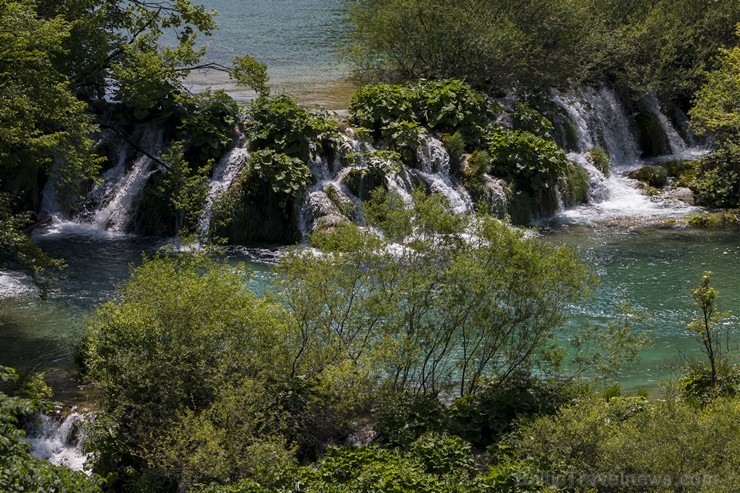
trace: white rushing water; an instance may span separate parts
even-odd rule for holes
[[[246,165],[249,156],[249,152],[243,143],[243,139],[239,139],[237,146],[223,156],[214,169],[211,178],[208,183],[209,188],[203,211],[198,222],[198,236],[203,239],[207,238],[212,216],[213,208],[216,199],[227,190]]]
[[[557,212],[554,220],[567,223],[589,223],[618,218],[676,217],[694,211],[694,207],[680,201],[659,195],[652,197],[641,190],[637,182],[627,177],[629,172],[648,164],[678,160],[693,159],[705,154],[706,150],[688,147],[662,110],[654,97],[647,97],[648,110],[655,116],[671,147],[672,154],[646,161],[640,160],[638,147],[630,119],[615,93],[608,88],[586,89],[582,94],[567,94],[553,93],[552,100],[563,109],[568,116],[576,133],[580,152],[568,154],[569,159],[583,167],[588,172],[590,184],[589,204]],[[610,176],[606,177],[591,164],[586,151],[596,146],[601,147],[607,151],[612,164]]]
[[[51,214],[54,218],[48,227],[38,229],[33,233],[38,236],[85,236],[97,238],[105,238],[125,235],[129,230],[138,199],[151,175],[157,171],[156,160],[151,157],[161,152],[164,131],[152,125],[145,130],[140,145],[145,152],[140,152],[132,164],[129,160],[131,150],[127,144],[119,142],[117,163],[102,174],[102,182],[92,189],[84,202],[89,204],[89,210],[69,219],[57,203],[53,183],[47,184],[42,202],[41,215]]]
[[[41,414],[39,423],[30,430],[27,440],[31,445],[33,455],[41,459],[45,459],[58,466],[64,466],[76,471],[83,471],[88,456],[81,451],[81,444],[84,439],[84,426],[85,416],[73,410],[68,416],[61,420],[56,416]]]

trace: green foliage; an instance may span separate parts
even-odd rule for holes
[[[450,157],[450,161],[454,170],[457,167],[465,152],[466,148],[465,139],[461,131],[458,130],[452,134],[446,133],[442,135],[442,141]]]
[[[244,56],[236,57],[234,61],[234,66],[231,72],[231,76],[236,80],[238,84],[249,87],[257,92],[258,96],[263,97],[269,96],[269,88],[266,84],[270,81],[267,72],[267,64],[258,61],[250,56],[246,55]]]
[[[370,447],[331,449],[316,468],[303,468],[299,482],[306,491],[327,492],[360,491],[370,493],[402,492],[427,493],[437,493],[470,491],[470,483],[456,474],[437,475],[426,472],[425,467],[419,459],[413,455],[405,455],[398,452],[370,446]]]
[[[681,392],[681,397],[689,403],[701,405],[706,405],[719,398],[740,396],[740,367],[721,363],[716,368],[717,373],[713,379],[711,366],[707,366],[700,363],[688,363],[683,374],[678,381],[678,386]]]
[[[225,389],[242,381],[244,377],[279,367],[284,360],[276,346],[282,338],[282,310],[254,297],[244,286],[245,273],[243,267],[235,268],[197,256],[160,257],[148,258],[119,289],[119,298],[102,306],[86,324],[87,339],[83,350],[88,379],[95,382],[99,391],[101,412],[90,435],[90,445],[98,470],[118,469],[122,472],[129,466],[137,466],[144,473],[149,444],[163,438],[183,416],[208,409]]]
[[[485,90],[553,86],[572,86],[572,82],[614,81],[641,94],[650,90],[666,99],[688,99],[702,82],[702,71],[710,66],[718,47],[731,47],[740,9],[733,0],[714,1],[709,9],[705,2],[690,0],[660,0],[637,5],[630,2],[531,0],[512,2],[465,0],[357,0],[351,4],[350,17],[353,27],[354,47],[349,54],[360,74],[377,80],[460,79]]]
[[[688,215],[686,218],[689,225],[696,228],[710,229],[713,228],[724,228],[738,226],[738,219],[734,212],[728,211],[721,211],[719,212],[704,212]]]
[[[32,222],[30,213],[13,214],[9,194],[0,193],[0,263],[4,265],[9,262],[20,264],[33,279],[34,283],[39,287],[41,296],[45,297],[49,287],[49,282],[53,279],[55,274],[64,269],[65,265],[61,260],[51,258],[34,242],[22,231]]]
[[[526,469],[548,473],[552,485],[568,486],[577,491],[585,491],[590,488],[600,491],[672,491],[688,489],[702,491],[732,491],[737,488],[740,426],[740,399],[719,399],[702,409],[674,400],[661,401],[651,404],[641,397],[616,397],[607,401],[600,399],[583,400],[571,406],[561,408],[556,415],[543,417],[524,424],[507,439],[500,452],[512,462],[524,462],[523,473],[518,479],[521,488],[534,485],[544,477],[536,474],[529,476]]]
[[[700,161],[695,179],[690,186],[700,204],[715,207],[731,208],[740,206],[740,138],[732,137],[722,141],[721,145],[714,153]]]
[[[189,489],[195,485],[213,482],[225,483],[236,478],[250,477],[262,484],[274,482],[277,476],[292,467],[294,461],[293,454],[283,435],[287,427],[287,418],[274,394],[260,382],[247,378],[242,381],[220,388],[212,404],[200,412],[187,409],[180,414],[173,426],[159,437],[147,452],[148,463],[161,470],[167,477],[176,479],[178,483]]]
[[[710,285],[712,272],[705,272],[702,276],[700,285],[692,291],[692,297],[700,316],[688,325],[689,333],[701,343],[701,348],[706,358],[706,362],[709,368],[711,381],[713,385],[717,386],[719,377],[719,368],[728,364],[728,358],[731,347],[729,329],[723,321],[729,317],[729,313],[723,313],[718,311],[716,300],[719,296],[719,292]]]
[[[80,180],[95,177],[101,160],[93,153],[94,143],[90,136],[96,129],[86,111],[86,105],[75,97],[66,74],[58,70],[53,61],[65,53],[64,45],[73,26],[62,18],[45,19],[37,15],[35,2],[28,0],[0,2],[0,44],[3,48],[0,60],[0,108],[0,172],[3,190],[23,200],[29,200],[42,177],[52,175],[62,203],[68,203],[79,196]],[[32,204],[21,202],[21,210],[31,209]]]
[[[247,182],[255,185],[262,183],[268,186],[272,193],[289,198],[293,198],[304,191],[313,178],[310,169],[299,159],[291,157],[285,154],[280,154],[270,150],[255,151],[250,155]],[[287,203],[281,202],[281,207],[285,207]]]
[[[222,90],[214,91],[207,90],[194,94],[179,94],[176,98],[182,112],[181,123],[177,130],[177,139],[186,142],[186,156],[193,165],[200,165],[206,163],[211,159],[219,159],[235,142],[235,130],[239,108],[236,102]]]
[[[349,112],[353,122],[357,125],[371,130],[376,138],[380,138],[382,130],[386,128],[392,123],[400,121],[415,121],[414,113],[412,105],[411,87],[388,84],[373,84],[363,86],[354,94],[350,103]]]
[[[282,96],[270,97],[262,96],[251,102],[247,110],[246,119],[246,127],[250,148],[255,151],[269,149],[297,158],[304,162],[311,156],[322,151],[326,151],[331,147],[332,139],[336,138],[337,128],[336,123],[325,115],[319,114],[312,114],[298,105],[294,99],[288,96]],[[318,146],[314,151],[311,147],[312,143]]]
[[[609,156],[607,152],[603,148],[595,147],[590,149],[587,153],[587,158],[592,165],[601,172],[604,176],[608,178],[611,172],[611,164]]]
[[[377,422],[374,428],[378,434],[378,441],[395,446],[408,446],[427,432],[442,432],[447,428],[448,410],[440,401],[437,396],[421,395],[414,395],[410,392],[384,394],[378,401],[373,410],[373,415]]]
[[[414,457],[419,459],[428,473],[437,474],[455,474],[463,477],[472,475],[475,470],[475,461],[470,444],[458,437],[445,434],[427,433],[412,443],[408,452]]]
[[[522,102],[514,104],[514,110],[511,116],[511,125],[514,130],[525,131],[546,139],[551,139],[554,128],[553,123],[545,117],[539,111]]]
[[[394,133],[393,126],[403,122],[407,125],[418,124],[429,131],[452,134],[459,131],[467,144],[476,144],[480,138],[482,127],[490,120],[491,112],[487,99],[468,85],[458,80],[443,80],[439,81],[423,81],[405,85],[375,84],[363,86],[355,93],[350,104],[349,112],[354,123],[371,130],[376,139],[384,138],[394,143]]]
[[[368,380],[382,379],[387,389],[433,395],[443,392],[464,395],[475,390],[484,376],[510,374],[512,370],[548,366],[553,334],[551,330],[563,316],[563,304],[587,294],[591,278],[572,253],[529,238],[488,216],[474,220],[449,213],[442,198],[416,195],[414,210],[405,209],[397,196],[379,193],[379,199],[365,206],[364,219],[384,231],[384,238],[349,224],[312,238],[313,245],[326,251],[321,256],[303,251],[287,255],[278,267],[280,292],[294,313],[306,355],[319,346],[329,362],[346,361]],[[296,363],[310,365],[312,374],[328,362],[306,360],[303,354]],[[392,243],[404,244],[404,248],[390,250]],[[468,235],[480,238],[479,242],[467,242]],[[520,308],[525,299],[527,310]]]
[[[102,492],[103,481],[96,475],[88,476],[80,472],[74,472],[65,467],[55,466],[45,460],[34,457],[31,453],[30,444],[24,440],[25,434],[18,426],[21,419],[30,419],[49,406],[48,402],[42,400],[12,397],[0,391],[0,490],[10,493],[19,493],[29,491],[52,491],[62,493],[89,493]],[[0,382],[13,382],[18,379],[15,371],[6,367],[0,367]]]
[[[668,174],[665,168],[658,166],[645,166],[637,170],[631,171],[628,175],[629,178],[639,181],[646,185],[656,188],[662,188],[667,184]]]
[[[561,195],[562,202],[566,206],[572,206],[580,204],[584,204],[588,202],[588,194],[590,186],[590,182],[588,173],[583,167],[569,161],[566,173],[561,179],[558,185]]]
[[[694,105],[690,112],[692,129],[702,135],[708,135],[720,140],[737,135],[740,131],[740,47],[737,46],[731,49],[721,49],[717,68],[707,73],[707,79],[704,85],[694,94]],[[740,23],[738,23],[737,35],[740,36]]]
[[[546,414],[552,414],[562,405],[566,403],[572,398],[566,384],[559,382],[549,382],[524,374],[517,374],[505,379],[494,379],[486,380],[475,393],[456,400],[450,410],[450,431],[470,442],[480,450],[498,442],[503,436],[513,430],[520,420]]]
[[[162,160],[165,171],[160,185],[157,190],[166,205],[174,217],[174,230],[179,234],[194,233],[208,192],[207,183],[209,167],[194,169],[184,160],[184,142],[173,142],[166,153],[162,155]]]
[[[564,152],[553,142],[525,131],[510,130],[498,127],[490,129],[486,137],[489,152],[493,161],[492,171],[495,175],[514,180],[519,190],[535,193],[547,189],[553,189],[561,177],[565,175],[568,169],[568,162]]]

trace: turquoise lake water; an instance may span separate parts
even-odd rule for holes
[[[220,13],[216,19],[220,28],[210,37],[201,39],[207,48],[207,60],[229,65],[234,56],[248,54],[267,64],[274,91],[290,93],[306,104],[318,104],[333,109],[345,109],[354,86],[348,80],[348,67],[339,61],[338,55],[346,40],[346,24],[345,19],[347,2],[342,0],[255,0],[251,1],[229,0],[202,0],[197,3]],[[196,88],[211,86],[225,89],[241,103],[254,96],[248,91],[236,88],[221,72],[194,72],[189,79]]]

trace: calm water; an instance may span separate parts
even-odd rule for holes
[[[720,307],[740,314],[740,292],[737,288],[737,280],[740,276],[740,231],[619,230],[568,227],[548,234],[549,240],[576,248],[601,277],[601,284],[592,300],[582,306],[572,308],[573,317],[569,323],[607,323],[618,315],[617,305],[621,300],[651,312],[652,318],[648,324],[654,333],[655,345],[642,353],[641,360],[622,373],[620,378],[624,387],[630,389],[639,387],[656,388],[659,382],[668,377],[679,361],[678,349],[691,354],[696,345],[686,334],[685,327],[694,315],[689,293],[705,270],[715,271],[714,284],[721,290]],[[74,379],[73,346],[79,339],[83,319],[98,304],[113,297],[115,284],[127,278],[130,266],[140,263],[142,252],[152,252],[167,242],[160,240],[129,238],[90,239],[69,237],[43,238],[40,244],[51,254],[64,256],[69,265],[66,279],[59,282],[47,301],[40,301],[21,274],[13,273],[0,274],[0,364],[16,367],[23,371],[49,370],[49,380],[56,389],[58,398],[69,400],[84,398]],[[270,283],[270,264],[260,260],[266,252],[259,250],[246,250],[229,258],[233,261],[247,261],[254,269],[254,275],[247,284],[250,289],[261,291]],[[561,336],[567,340],[569,329],[564,327]]]
[[[248,2],[239,0],[202,0],[197,3],[219,12],[217,19],[219,28],[211,37],[202,39],[207,48],[207,59],[229,65],[234,56],[248,54],[267,64],[274,91],[290,93],[306,104],[320,104],[331,109],[345,109],[355,85],[347,81],[348,69],[338,59],[337,55],[343,46],[346,34],[346,0],[253,0]],[[191,76],[190,81],[197,88],[208,86],[225,89],[241,102],[254,96],[248,91],[237,89],[223,74],[216,72],[198,72]]]

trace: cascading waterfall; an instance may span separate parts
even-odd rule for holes
[[[579,151],[568,155],[569,159],[584,168],[588,172],[590,185],[589,204],[560,212],[556,215],[555,220],[576,223],[587,223],[600,220],[627,217],[641,217],[654,216],[667,217],[681,215],[693,209],[688,204],[665,198],[648,196],[637,188],[637,183],[626,176],[629,172],[646,164],[639,158],[639,150],[629,117],[613,90],[606,88],[588,88],[581,94],[564,94],[553,92],[552,101],[561,108],[570,121],[577,137]],[[657,119],[671,146],[672,155],[662,157],[658,160],[686,159],[696,155],[696,151],[688,147],[663,113],[656,98],[647,98],[648,107]],[[611,161],[611,173],[608,178],[593,166],[587,153],[594,145],[606,149]]]
[[[454,186],[450,177],[450,157],[441,141],[431,136],[427,136],[422,144],[417,148],[417,160],[420,166],[415,172],[427,185],[432,193],[440,194],[446,199],[452,211],[458,215],[473,211],[473,202],[468,192],[461,186]]]
[[[125,234],[130,226],[132,213],[135,209],[137,199],[143,190],[150,176],[157,171],[156,162],[151,156],[161,150],[164,131],[151,126],[144,133],[141,144],[144,150],[133,163],[129,164],[129,146],[120,142],[117,164],[102,174],[103,182],[95,187],[87,196],[84,203],[89,205],[86,211],[71,220],[67,219],[57,203],[52,183],[47,184],[42,203],[42,212],[54,215],[54,221],[48,228],[37,230],[36,234],[47,235],[66,234],[92,236],[107,236]]]
[[[239,139],[238,145],[222,157],[214,169],[208,184],[209,189],[203,211],[198,222],[198,235],[202,238],[207,238],[212,216],[213,208],[216,198],[223,194],[230,187],[234,180],[244,168],[250,155],[244,144],[243,139]]]
[[[41,414],[39,418],[40,422],[30,430],[27,440],[31,445],[33,455],[41,459],[45,459],[58,466],[64,466],[76,471],[83,471],[84,465],[89,455],[82,453],[81,446],[84,436],[84,426],[85,416],[74,411],[63,419],[58,417]]]

